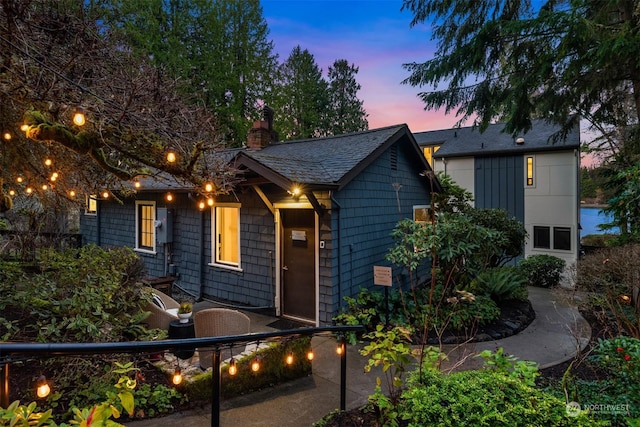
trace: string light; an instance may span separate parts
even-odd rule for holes
[[[47,166],[51,166],[52,164],[52,160],[50,158],[46,158],[44,162],[45,165]]]
[[[10,141],[12,138],[12,136],[10,132],[4,132],[3,137],[5,140]]]
[[[31,194],[33,193],[33,189],[31,187],[27,187],[26,189],[25,187],[25,191],[27,194]]]
[[[207,182],[204,187],[205,189],[205,191],[209,193],[213,191],[213,184],[209,182]]]
[[[104,199],[108,199],[110,194],[109,193],[108,191],[104,191],[102,194],[102,198]]]
[[[344,351],[344,346],[343,344],[339,344],[337,348],[336,347],[336,352],[338,355],[342,355]]]
[[[182,375],[180,367],[178,366],[174,372],[172,379],[172,383],[175,385],[178,385],[182,383],[183,379],[183,375]]]
[[[177,156],[176,158],[176,153],[172,151],[168,151],[166,157],[166,159],[168,163],[172,163],[176,162]]]
[[[16,182],[18,183],[22,183],[23,181],[23,177],[19,176],[16,178]]]
[[[261,366],[261,361],[259,356],[256,356],[253,360],[251,364],[251,371],[254,372],[254,373],[259,371]]]
[[[43,191],[46,191],[48,188],[47,184],[43,184],[41,188],[42,188]]]
[[[73,123],[78,126],[83,126],[86,122],[85,113],[83,108],[81,107],[77,107],[74,112],[73,119]]]
[[[285,363],[288,365],[292,365],[294,362],[294,356],[293,352],[291,352],[286,356]]]
[[[141,187],[141,183],[140,182],[136,180],[135,182],[134,180],[134,186],[137,190],[138,189]]]
[[[22,124],[20,129],[22,130],[20,131],[27,132],[29,128],[29,125],[26,124]]]
[[[307,359],[311,361],[312,360],[313,360],[315,356],[313,351],[311,348],[307,353]]]
[[[207,201],[207,205],[211,207],[214,205],[214,199],[210,198],[208,198]]]
[[[206,206],[204,201],[200,201],[198,206],[200,210],[204,210]]]
[[[169,192],[170,193],[167,193],[165,197],[166,201],[171,202],[172,202],[174,198],[173,194]]]
[[[50,181],[56,181],[59,176],[60,175],[56,172],[53,172],[50,178]]]
[[[16,193],[15,190],[11,189],[9,191],[9,195],[11,196],[15,196]]]
[[[236,360],[232,357],[229,362],[228,373],[231,376],[237,375],[238,369]],[[252,371],[253,369],[253,363],[252,365]]]
[[[76,192],[74,190],[70,190],[68,193],[71,198],[72,196],[72,198],[76,196]]]
[[[37,382],[37,395],[39,398],[43,398],[48,396],[50,392],[50,387],[47,382],[46,378],[44,375],[40,375]]]

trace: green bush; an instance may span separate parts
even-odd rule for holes
[[[542,255],[533,255],[521,260],[519,265],[526,279],[529,286],[534,286],[546,288],[554,287],[558,285],[566,263],[563,259],[554,256],[541,254]]]
[[[526,280],[521,270],[512,266],[506,266],[487,270],[482,272],[477,276],[475,285],[480,293],[488,295],[497,303],[510,300],[514,300],[527,301],[528,295],[526,284]]]
[[[399,410],[401,418],[407,421],[408,427],[427,426],[485,426],[489,427],[498,426],[522,427],[535,426],[595,426],[600,425],[583,412],[574,417],[568,416],[565,402],[549,393],[544,392],[498,370],[474,370],[445,374],[424,369],[420,378],[416,373],[410,377],[409,387],[403,394]]]

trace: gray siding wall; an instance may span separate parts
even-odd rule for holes
[[[522,154],[513,156],[489,157],[476,157],[475,162],[475,208],[500,208],[505,210],[520,221],[524,223],[524,166]]]
[[[333,275],[338,279],[332,301],[334,315],[344,303],[340,300],[345,296],[356,296],[362,288],[383,290],[373,284],[373,266],[393,266],[394,287],[408,285],[409,281],[404,269],[390,264],[385,257],[394,244],[390,234],[401,219],[413,218],[413,206],[430,204],[430,197],[426,179],[420,176],[413,163],[404,150],[398,149],[397,170],[391,170],[391,152],[387,151],[335,196],[342,208],[339,213],[340,229],[340,259],[338,259],[338,248],[334,244],[333,251],[334,264]],[[338,218],[334,214],[332,222],[334,240],[338,238]],[[426,264],[420,274],[425,275],[429,268]],[[341,277],[338,277],[338,261],[341,266]],[[396,196],[395,182],[400,185]],[[400,204],[400,211],[398,207],[398,199]]]

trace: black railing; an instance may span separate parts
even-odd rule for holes
[[[42,358],[90,354],[139,353],[180,350],[194,350],[198,348],[213,348],[212,361],[213,369],[212,373],[213,387],[212,394],[211,427],[220,427],[221,379],[221,351],[223,347],[235,344],[265,341],[269,339],[282,338],[294,336],[309,336],[332,333],[340,335],[340,344],[342,348],[340,355],[341,360],[340,375],[340,409],[345,411],[346,403],[346,344],[345,333],[363,330],[362,326],[332,326],[297,329],[229,336],[194,338],[175,340],[146,341],[95,343],[24,343],[10,342],[0,343],[0,366],[2,383],[0,389],[0,407],[9,407],[9,366],[19,356],[34,356]]]

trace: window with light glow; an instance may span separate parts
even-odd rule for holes
[[[439,145],[437,146],[429,146],[423,147],[423,153],[430,166],[434,167],[433,166],[433,157],[435,153],[439,150],[440,146]]]
[[[529,186],[534,186],[534,159],[531,155],[526,158],[526,185]]]
[[[212,210],[212,228],[214,232],[212,245],[213,251],[213,263],[226,266],[236,267],[240,267],[240,205],[226,205],[216,205]]]
[[[413,218],[415,222],[424,222],[433,223],[433,212],[430,205],[420,205],[413,207]]]
[[[155,222],[156,218],[155,211],[155,202],[147,201],[136,201],[136,250],[155,252]]]
[[[86,200],[85,213],[87,215],[97,215],[97,196],[95,195],[89,195]]]

